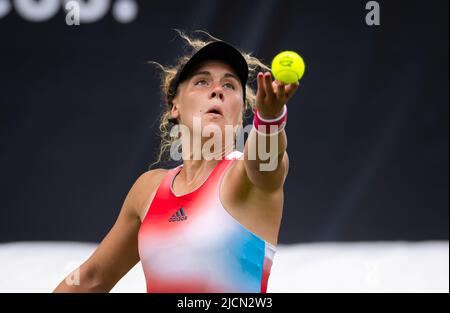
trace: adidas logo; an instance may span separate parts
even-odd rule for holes
[[[181,208],[177,210],[176,214],[171,215],[173,216],[167,221],[172,222],[183,221],[187,220],[187,217],[189,216],[186,216],[183,208],[181,206]]]

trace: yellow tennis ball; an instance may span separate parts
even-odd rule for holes
[[[305,69],[305,65],[303,60],[301,56],[293,51],[284,51],[275,56],[272,62],[272,73],[275,79],[286,84],[294,83],[301,79],[304,73]]]

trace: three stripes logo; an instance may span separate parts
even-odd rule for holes
[[[188,220],[187,219],[188,216],[185,213],[183,208],[181,206],[181,208],[177,210],[176,214],[173,214],[171,218],[169,218],[168,222],[175,222]]]

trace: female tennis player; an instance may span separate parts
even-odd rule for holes
[[[127,195],[115,224],[91,256],[56,287],[55,292],[109,292],[115,285],[137,262],[141,261],[146,281],[147,292],[267,292],[267,284],[276,248],[283,207],[283,186],[288,172],[287,139],[284,128],[287,114],[286,104],[296,91],[299,84],[283,84],[272,78],[269,68],[256,58],[238,50],[230,44],[209,35],[209,41],[193,39],[180,31],[181,36],[194,51],[189,55],[181,57],[173,68],[163,67],[162,84],[165,106],[160,119],[162,142],[158,160],[173,147],[175,141],[181,142],[182,164],[172,169],[153,169],[142,174],[135,182]],[[242,152],[236,150],[236,137],[230,146],[223,139],[227,129],[242,126],[247,108],[254,111],[253,125]],[[174,137],[170,137],[170,129],[176,126],[187,130]],[[257,95],[248,84],[249,77],[257,81]],[[76,273],[80,279],[75,285],[70,278]],[[219,130],[203,136],[206,129]],[[215,135],[215,144],[212,152],[210,142]],[[267,166],[269,160],[275,160],[272,166]],[[194,130],[199,124],[201,132]]]

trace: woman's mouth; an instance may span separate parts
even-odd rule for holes
[[[218,109],[214,108],[211,109],[206,112],[206,114],[210,114],[216,116],[222,116],[222,112]]]

